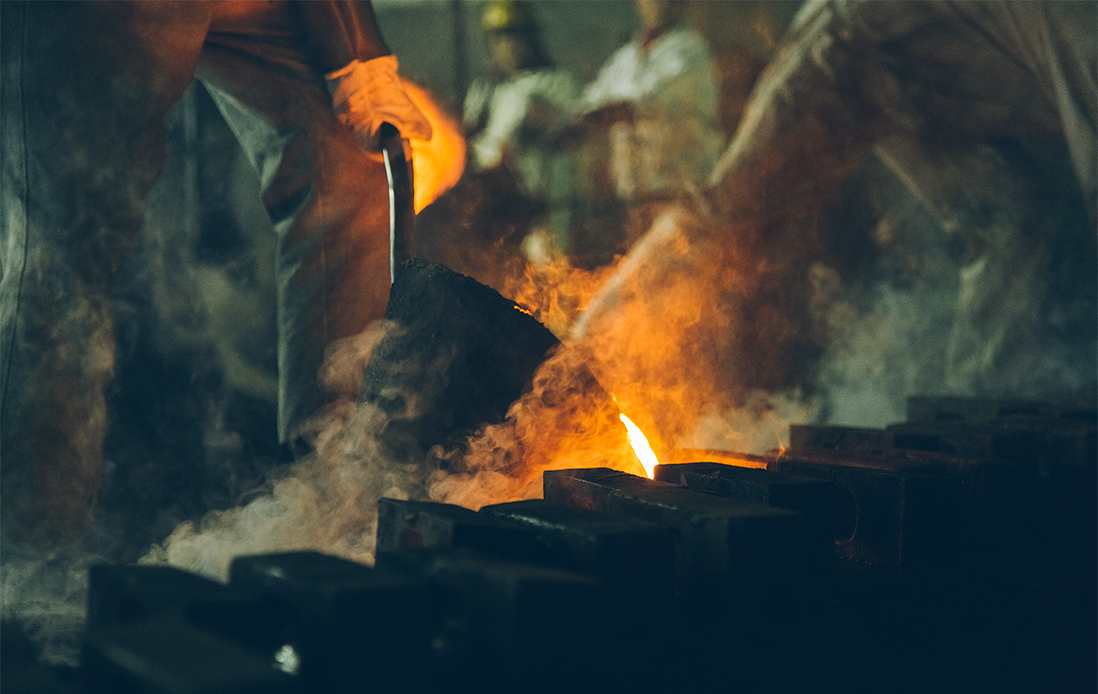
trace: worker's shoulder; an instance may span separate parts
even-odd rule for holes
[[[656,61],[673,56],[681,56],[703,58],[711,55],[711,46],[705,37],[685,23],[679,23],[666,31],[651,47],[649,60]]]

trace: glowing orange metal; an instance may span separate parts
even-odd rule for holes
[[[624,414],[620,414],[619,417],[627,429],[630,443],[643,466],[649,478],[654,478],[654,468],[659,462],[657,457],[646,438],[637,426]]]

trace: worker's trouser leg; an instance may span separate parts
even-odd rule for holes
[[[0,11],[2,66],[0,106],[3,162],[0,208],[0,506],[4,541],[41,550],[78,539],[89,523],[91,502],[97,489],[106,419],[105,390],[113,366],[113,331],[108,294],[142,219],[144,200],[165,158],[161,118],[191,80],[208,21],[206,5],[194,3],[3,3]]]
[[[359,148],[349,130],[334,117],[322,76],[310,71],[303,54],[281,45],[276,52],[263,42],[218,34],[215,28],[209,35],[198,73],[260,175],[262,199],[278,234],[277,265],[279,400],[279,434],[283,441],[291,441],[302,433],[301,426],[325,404],[317,379],[327,345],[338,339],[355,335],[384,314],[389,288],[389,236],[387,178],[380,157],[366,154]]]

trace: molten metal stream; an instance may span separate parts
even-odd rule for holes
[[[659,462],[654,452],[646,438],[637,426],[627,417],[620,413],[619,417],[628,430],[628,437],[631,445],[638,458],[642,464],[649,478],[654,478],[654,468]]]

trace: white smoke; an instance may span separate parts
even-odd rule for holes
[[[51,665],[76,666],[79,662],[81,640],[85,627],[88,580],[87,568],[92,562],[92,557],[63,555],[46,559],[24,555],[14,551],[5,551],[0,570],[0,618],[19,624],[38,650],[42,661]]]
[[[373,404],[357,402],[358,387],[373,349],[395,325],[381,321],[359,335],[331,345],[321,378],[334,397],[333,403],[310,423],[315,449],[292,464],[279,469],[257,495],[237,508],[210,512],[197,521],[185,521],[140,560],[145,563],[165,563],[219,580],[227,580],[229,563],[238,555],[307,549],[325,552],[365,563],[373,563],[377,500],[382,497],[409,498],[422,487],[422,471],[407,462],[388,459],[377,438],[388,416]]]

